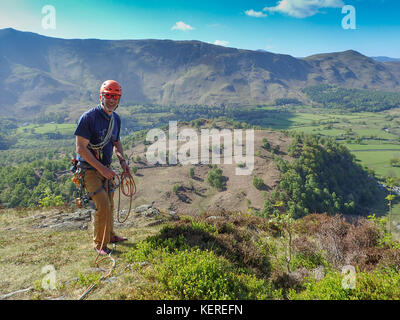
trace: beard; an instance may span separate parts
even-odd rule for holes
[[[117,102],[113,103],[107,102],[104,98],[101,102],[102,105],[105,110],[109,112],[113,112],[118,106],[118,103]]]

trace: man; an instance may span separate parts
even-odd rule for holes
[[[96,206],[96,211],[94,221],[94,234],[93,238],[96,250],[98,254],[103,255],[109,254],[110,250],[107,246],[108,243],[114,243],[127,240],[126,238],[117,236],[113,231],[113,198],[112,185],[108,183],[116,174],[110,167],[112,160],[112,155],[114,150],[119,160],[121,166],[124,171],[130,173],[130,170],[124,158],[123,150],[120,138],[120,131],[121,121],[119,115],[114,112],[117,108],[122,94],[122,89],[119,83],[113,80],[107,80],[100,86],[100,104],[96,107],[84,113],[79,120],[77,128],[74,134],[76,135],[76,146],[78,166],[84,170],[84,183],[87,190],[90,194]]]

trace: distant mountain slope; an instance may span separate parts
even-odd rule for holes
[[[400,61],[400,58],[394,58],[383,56],[378,56],[374,57],[369,57],[377,61],[382,62],[387,62]]]
[[[321,83],[327,83],[359,88],[367,88],[394,91],[400,91],[400,70],[384,63],[377,62],[354,51],[316,55],[302,59],[298,59],[288,55],[223,47],[197,41],[145,40],[122,40],[114,41],[90,39],[75,39],[71,40],[51,38],[28,32],[21,32],[10,28],[0,30],[0,83],[4,91],[0,98],[0,115],[8,114],[26,118],[34,115],[50,106],[54,108],[65,106],[71,110],[72,106],[94,103],[98,100],[98,86],[106,79],[116,79],[122,83],[124,94],[123,103],[190,104],[220,105],[224,103],[232,105],[265,103],[273,101],[277,98],[296,98],[305,102],[306,98],[299,90],[300,88]]]
[[[391,91],[399,91],[400,87],[400,73],[394,72],[384,64],[376,61],[357,52],[352,50],[342,52],[314,55],[303,59],[314,65],[314,74],[318,76],[312,81],[339,85],[346,87],[369,89],[377,89]]]

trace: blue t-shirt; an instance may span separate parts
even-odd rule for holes
[[[84,113],[80,118],[74,134],[89,140],[90,143],[94,145],[103,141],[106,135],[111,117],[99,105]],[[102,148],[102,156],[99,160],[104,165],[110,165],[112,161],[113,146],[113,142],[116,142],[120,140],[120,134],[121,120],[118,114],[113,113],[114,119],[114,127],[110,141]],[[85,161],[83,157],[77,154],[77,161]],[[95,156],[95,152],[89,148],[89,149]]]

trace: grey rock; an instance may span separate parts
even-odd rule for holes
[[[175,211],[171,210],[169,210],[169,213],[172,219],[175,220],[179,220],[179,216],[178,215]]]
[[[66,221],[56,224],[50,225],[49,228],[55,230],[59,231],[74,230],[79,229],[83,229],[83,225],[80,223],[78,222]],[[86,228],[87,230],[87,225]]]
[[[206,221],[215,220],[213,221],[220,219],[224,219],[224,217],[220,216],[216,216],[212,215],[214,216],[210,216],[205,219]]]
[[[296,284],[300,284],[301,283],[310,275],[310,271],[303,267],[298,269],[297,269],[294,271],[289,273],[288,276],[291,282]]]
[[[142,214],[146,217],[152,217],[160,215],[160,213],[158,209],[156,208],[150,208],[148,209]]]
[[[70,219],[77,221],[84,221],[91,220],[91,211],[89,210],[84,210],[82,211],[78,211],[69,216]]]
[[[103,281],[106,283],[112,283],[116,281],[116,277],[115,276],[113,277],[107,278]]]
[[[137,213],[141,213],[148,210],[148,209],[152,207],[152,205],[145,204],[137,207],[136,206],[135,212]]]
[[[163,219],[159,219],[161,220],[158,220],[151,222],[147,224],[147,227],[150,227],[158,225],[163,223],[164,222],[166,221]]]

